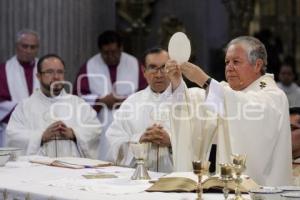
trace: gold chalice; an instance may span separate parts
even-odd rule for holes
[[[220,177],[219,177],[222,182],[224,183],[223,192],[225,200],[227,200],[227,199],[229,195],[228,182],[232,180],[233,179],[232,172],[233,174],[232,169],[232,165],[230,164],[226,164],[222,163],[221,165],[220,163]]]
[[[193,168],[193,172],[198,176],[197,193],[197,200],[203,200],[202,196],[203,192],[202,181],[202,176],[206,174],[208,174],[209,166],[210,166],[210,162],[208,161],[197,160],[192,162]]]
[[[232,164],[235,175],[236,176],[235,179],[236,186],[235,191],[235,195],[234,200],[247,200],[241,196],[240,186],[242,182],[241,174],[245,171],[246,167],[246,155],[238,154],[233,154],[232,157]]]

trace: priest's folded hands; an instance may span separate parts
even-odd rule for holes
[[[170,147],[171,145],[171,143],[169,135],[164,129],[161,125],[155,124],[150,127],[147,128],[144,134],[140,137],[140,141],[138,142],[148,142],[156,144],[163,147]]]
[[[48,142],[52,140],[59,139],[76,140],[76,138],[73,129],[68,127],[61,121],[56,121],[48,126],[46,130],[44,132],[42,136],[42,144]]]

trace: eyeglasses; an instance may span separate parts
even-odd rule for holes
[[[161,65],[163,66],[158,67],[155,65],[151,65],[147,66],[146,70],[150,73],[154,74],[155,73],[162,72],[160,73],[165,73],[165,64]]]
[[[38,45],[34,45],[24,44],[20,44],[23,49],[28,49],[29,47],[32,51],[33,50],[38,48]]]
[[[44,74],[47,76],[54,76],[56,74],[60,76],[64,75],[65,73],[65,71],[63,70],[46,70],[39,73]]]

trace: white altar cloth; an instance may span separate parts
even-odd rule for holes
[[[0,167],[0,200],[51,200],[68,200],[72,199],[93,200],[105,199],[112,200],[142,199],[157,200],[164,199],[181,200],[193,200],[197,197],[195,193],[164,193],[158,192],[154,193],[144,192],[145,189],[152,185],[146,181],[133,181],[129,179],[132,174],[134,169],[111,166],[94,169],[89,168],[83,169],[71,169],[46,166],[35,164],[31,164],[24,162],[10,162],[4,167]],[[119,177],[117,178],[103,179],[86,179],[81,175],[94,174],[113,174]],[[207,200],[223,199],[223,194],[204,193],[204,199]],[[150,177],[154,179],[164,175],[160,173],[150,172]]]

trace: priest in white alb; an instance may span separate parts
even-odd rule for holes
[[[19,103],[12,114],[7,127],[7,137],[6,146],[17,147],[22,148],[25,155],[40,155],[52,157],[62,157],[67,156],[78,157],[97,158],[97,150],[99,143],[100,127],[100,123],[97,118],[96,113],[89,104],[79,97],[72,95],[66,93],[64,89],[64,76],[65,68],[63,60],[58,56],[53,54],[49,54],[42,57],[37,64],[37,76],[40,82],[41,89],[36,91],[28,98]]]
[[[106,137],[109,143],[109,149],[106,159],[112,161],[119,165],[123,165],[133,167],[135,162],[132,152],[130,148],[130,143],[141,142],[147,142],[151,147],[148,153],[148,157],[146,161],[146,165],[150,170],[162,172],[183,171],[187,171],[192,170],[192,161],[196,156],[193,155],[194,151],[194,144],[193,137],[187,129],[185,136],[178,136],[173,133],[171,129],[172,125],[170,118],[170,114],[172,114],[172,92],[169,80],[164,69],[165,64],[169,58],[168,54],[165,50],[158,48],[153,48],[146,52],[144,58],[144,74],[149,86],[145,89],[138,92],[132,95],[123,102],[120,108],[114,116],[114,120],[106,133]],[[201,131],[201,124],[199,124],[199,134]],[[189,118],[184,121],[189,122]]]
[[[292,170],[292,157],[291,134],[289,120],[288,103],[286,95],[277,86],[272,75],[266,73],[267,59],[267,55],[265,47],[260,41],[253,37],[247,36],[241,36],[231,41],[227,46],[225,60],[225,74],[227,82],[219,82],[211,78],[200,68],[192,63],[186,62],[179,64],[171,60],[166,64],[172,83],[173,90],[183,88],[184,84],[181,79],[171,74],[177,71],[182,72],[187,78],[196,83],[204,89],[193,90],[193,92],[183,89],[182,93],[188,93],[195,96],[203,96],[203,91],[206,93],[205,102],[198,102],[216,115],[217,125],[217,159],[219,163],[231,163],[231,154],[243,154],[247,156],[246,169],[245,173],[260,185],[277,186],[291,184]]]
[[[106,159],[112,161],[118,165],[134,167],[135,161],[129,145],[132,142],[147,142],[151,145],[148,154],[147,165],[151,170],[156,171],[169,172],[173,170],[173,164],[171,151],[170,130],[170,126],[167,109],[168,109],[168,99],[170,99],[171,91],[166,89],[168,88],[170,82],[163,71],[164,65],[168,59],[168,54],[165,50],[158,48],[153,48],[145,53],[144,75],[149,85],[146,89],[140,91],[128,97],[122,104],[120,108],[114,115],[114,120],[106,132],[106,138],[110,147],[107,152]]]
[[[36,58],[39,47],[39,35],[34,30],[25,29],[18,32],[16,36],[16,54],[4,63],[0,65],[0,146],[4,145],[5,137],[5,130],[11,114],[17,103],[26,98],[30,96],[36,88],[39,88],[39,83],[35,75],[37,71],[37,58]]]

